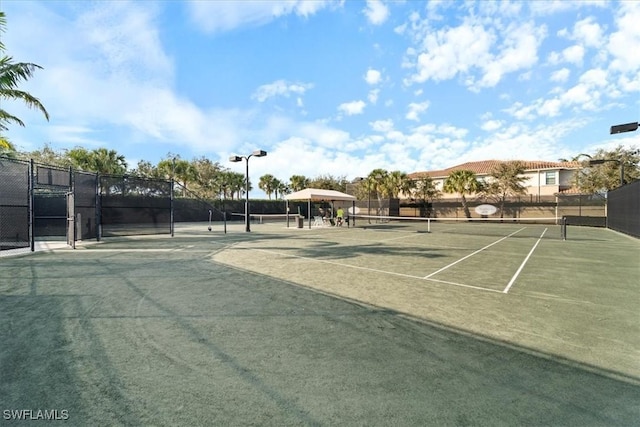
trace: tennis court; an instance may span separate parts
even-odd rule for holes
[[[356,219],[356,227],[287,227],[283,221],[253,222],[251,233],[244,233],[244,224],[229,223],[225,234],[222,224],[177,224],[175,236],[124,237],[31,255],[0,258],[0,401],[2,410],[67,410],[70,425],[509,425],[636,425],[640,417],[640,325],[637,315],[640,241],[606,229],[569,227],[565,241],[557,224],[473,224],[434,222],[428,231],[413,223]]]

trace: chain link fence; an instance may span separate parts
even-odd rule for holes
[[[31,201],[31,184],[29,163],[0,158],[0,251],[28,247],[32,245],[30,229]]]
[[[156,180],[127,176],[99,176],[99,204],[100,214],[99,225],[101,229],[99,236],[116,236],[171,233],[172,221],[172,181]]]

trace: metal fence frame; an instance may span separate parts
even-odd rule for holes
[[[173,233],[173,181],[148,179],[126,176],[102,176],[98,174],[68,169],[0,156],[0,251],[29,247],[31,251],[35,251],[35,238],[47,235],[44,231],[36,229],[36,223],[50,222],[39,227],[57,229],[52,235],[64,237],[59,228],[64,227],[68,243],[74,247],[77,240],[94,239],[101,240],[102,225],[115,225],[108,216],[103,218],[103,209],[115,208],[105,198],[106,186],[100,183],[118,180],[124,185],[133,183],[135,190],[126,192],[128,208],[136,213],[130,217],[135,219],[135,226],[120,231],[117,235],[156,234]],[[73,201],[73,206],[61,207],[61,198]],[[42,202],[36,206],[36,197],[40,203],[49,197],[50,205],[44,208]]]

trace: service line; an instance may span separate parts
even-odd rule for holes
[[[516,234],[527,228],[525,227],[520,229],[506,236],[505,236],[498,240],[458,260],[422,278],[428,279],[437,274],[443,271],[472,256],[477,254],[486,249]]]

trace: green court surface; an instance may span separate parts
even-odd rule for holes
[[[0,422],[24,425],[16,416],[36,417],[39,409],[68,414],[64,425],[332,425],[627,426],[640,424],[640,241],[606,229],[570,227],[564,241],[556,224],[506,224],[461,228],[435,224],[429,233],[393,224],[351,227],[286,228],[282,222],[252,224],[252,233],[245,233],[243,224],[229,224],[225,234],[221,224],[178,224],[175,236],[122,237],[82,243],[74,250],[65,248],[0,258]]]

